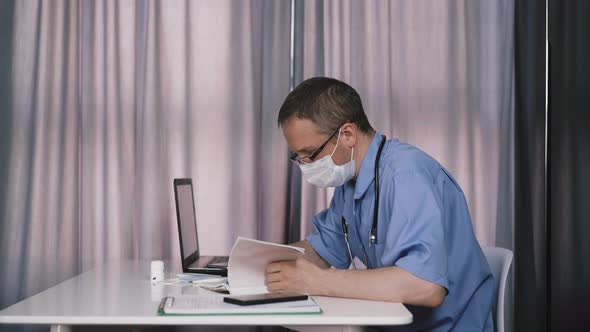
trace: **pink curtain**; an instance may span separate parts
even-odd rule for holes
[[[280,242],[284,239],[284,218],[287,164],[286,144],[276,124],[276,113],[290,86],[289,64],[290,2],[260,1],[15,1],[11,80],[12,98],[9,121],[11,142],[7,165],[7,183],[2,183],[7,199],[2,219],[0,267],[11,267],[0,272],[1,285],[0,307],[11,304],[108,260],[135,259],[168,259],[178,266],[179,252],[172,182],[174,177],[192,177],[195,184],[195,202],[201,249],[206,254],[227,254],[238,235]]]

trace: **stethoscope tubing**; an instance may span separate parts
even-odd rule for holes
[[[375,186],[374,207],[373,222],[371,228],[369,232],[369,236],[368,243],[370,248],[376,244],[376,235],[378,223],[379,195],[379,163],[383,148],[385,144],[386,140],[386,135],[381,135],[382,139],[376,156],[374,173],[375,171]],[[355,270],[357,269],[355,264],[350,245],[348,235],[348,230],[347,223],[344,217],[342,217],[342,227],[346,244],[350,259]],[[366,251],[365,254],[365,264],[368,269],[368,261]]]

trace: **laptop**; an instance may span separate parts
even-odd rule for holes
[[[229,256],[201,256],[199,249],[197,228],[192,181],[189,177],[180,179],[174,179],[174,189],[180,248],[181,255],[182,267],[184,273],[200,273],[213,274],[223,276],[227,276],[227,268]]]

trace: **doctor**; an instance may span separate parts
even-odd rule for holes
[[[396,139],[389,140],[373,129],[365,115],[359,95],[350,85],[331,78],[318,77],[305,80],[288,95],[279,112],[278,121],[291,151],[291,160],[299,165],[304,180],[318,187],[336,187],[330,206],[314,217],[315,232],[294,245],[305,248],[306,255],[299,260],[272,263],[267,268],[267,287],[272,291],[290,291],[319,295],[405,303],[414,316],[414,323],[403,328],[408,330],[463,331],[493,331],[492,308],[494,284],[490,269],[474,234],[464,194],[452,175],[434,159],[419,149]],[[367,270],[348,269],[355,257],[365,263]]]

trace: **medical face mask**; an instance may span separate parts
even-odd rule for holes
[[[309,164],[300,164],[299,166],[304,178],[307,182],[320,188],[333,187],[337,187],[342,185],[354,177],[355,171],[356,171],[355,162],[353,158],[354,152],[354,148],[353,148],[350,161],[342,165],[336,165],[332,159],[332,156],[335,152],[338,146],[341,131],[339,132],[336,146],[331,154]]]

